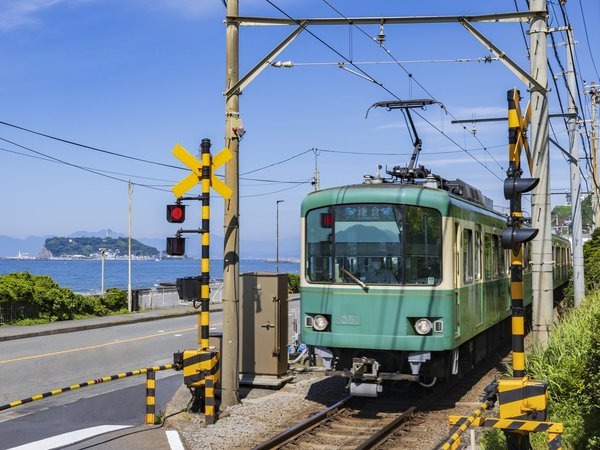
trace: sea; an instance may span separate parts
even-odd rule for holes
[[[100,293],[102,282],[102,271],[101,260],[90,259],[80,260],[49,260],[27,259],[0,259],[0,275],[19,272],[28,272],[34,275],[47,275],[54,279],[61,287],[66,287],[78,293]],[[132,260],[131,269],[131,281],[132,289],[154,288],[164,283],[175,283],[177,278],[200,275],[200,259],[164,259],[162,260]],[[128,285],[128,261],[121,259],[106,259],[104,269],[104,289],[114,288],[127,289]],[[276,272],[276,262],[260,260],[240,260],[240,273],[249,272]],[[211,281],[223,280],[223,260],[210,261],[210,273]],[[299,262],[279,261],[279,272],[298,274],[300,269]]]

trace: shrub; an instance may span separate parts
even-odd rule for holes
[[[563,438],[563,447],[577,449],[596,449],[600,441],[600,336],[597,332],[600,322],[600,292],[586,296],[581,307],[571,310],[561,323],[553,329],[548,345],[544,348],[534,347],[527,360],[526,373],[535,379],[547,381],[549,385],[548,389],[549,403],[549,420],[563,423],[565,427]],[[506,448],[498,445],[504,438],[499,432],[485,434],[481,443],[485,449]],[[531,439],[534,448],[546,448],[544,433],[533,433]]]
[[[288,274],[288,292],[293,293],[298,293],[299,291],[299,283],[300,279],[298,274]]]

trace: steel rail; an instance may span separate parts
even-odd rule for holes
[[[253,448],[252,450],[265,450],[278,448],[290,440],[299,436],[307,430],[312,428],[320,423],[332,415],[338,412],[339,409],[345,406],[352,396],[348,396],[331,406],[319,412],[299,423],[291,427],[265,442]]]
[[[366,440],[363,443],[356,447],[356,450],[365,450],[373,448],[377,445],[382,442],[391,434],[403,423],[407,420],[407,418],[417,410],[417,406],[412,406],[407,410],[402,413],[396,418],[381,429]]]

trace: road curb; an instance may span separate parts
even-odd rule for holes
[[[109,327],[142,322],[154,321],[164,319],[182,317],[190,315],[195,315],[199,314],[199,310],[187,310],[182,312],[168,313],[152,316],[133,317],[120,320],[110,320],[115,317],[124,317],[122,316],[108,316],[106,321],[92,324],[81,324],[57,328],[50,328],[46,330],[31,331],[27,331],[25,325],[23,328],[23,333],[8,335],[0,335],[0,342],[26,338],[59,334]],[[210,312],[222,311],[222,306],[211,307]],[[61,322],[54,322],[54,324],[61,324]]]

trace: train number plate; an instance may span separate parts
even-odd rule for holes
[[[343,325],[360,325],[360,316],[356,315],[347,314],[343,314],[339,316],[338,315],[336,322],[336,324]]]

